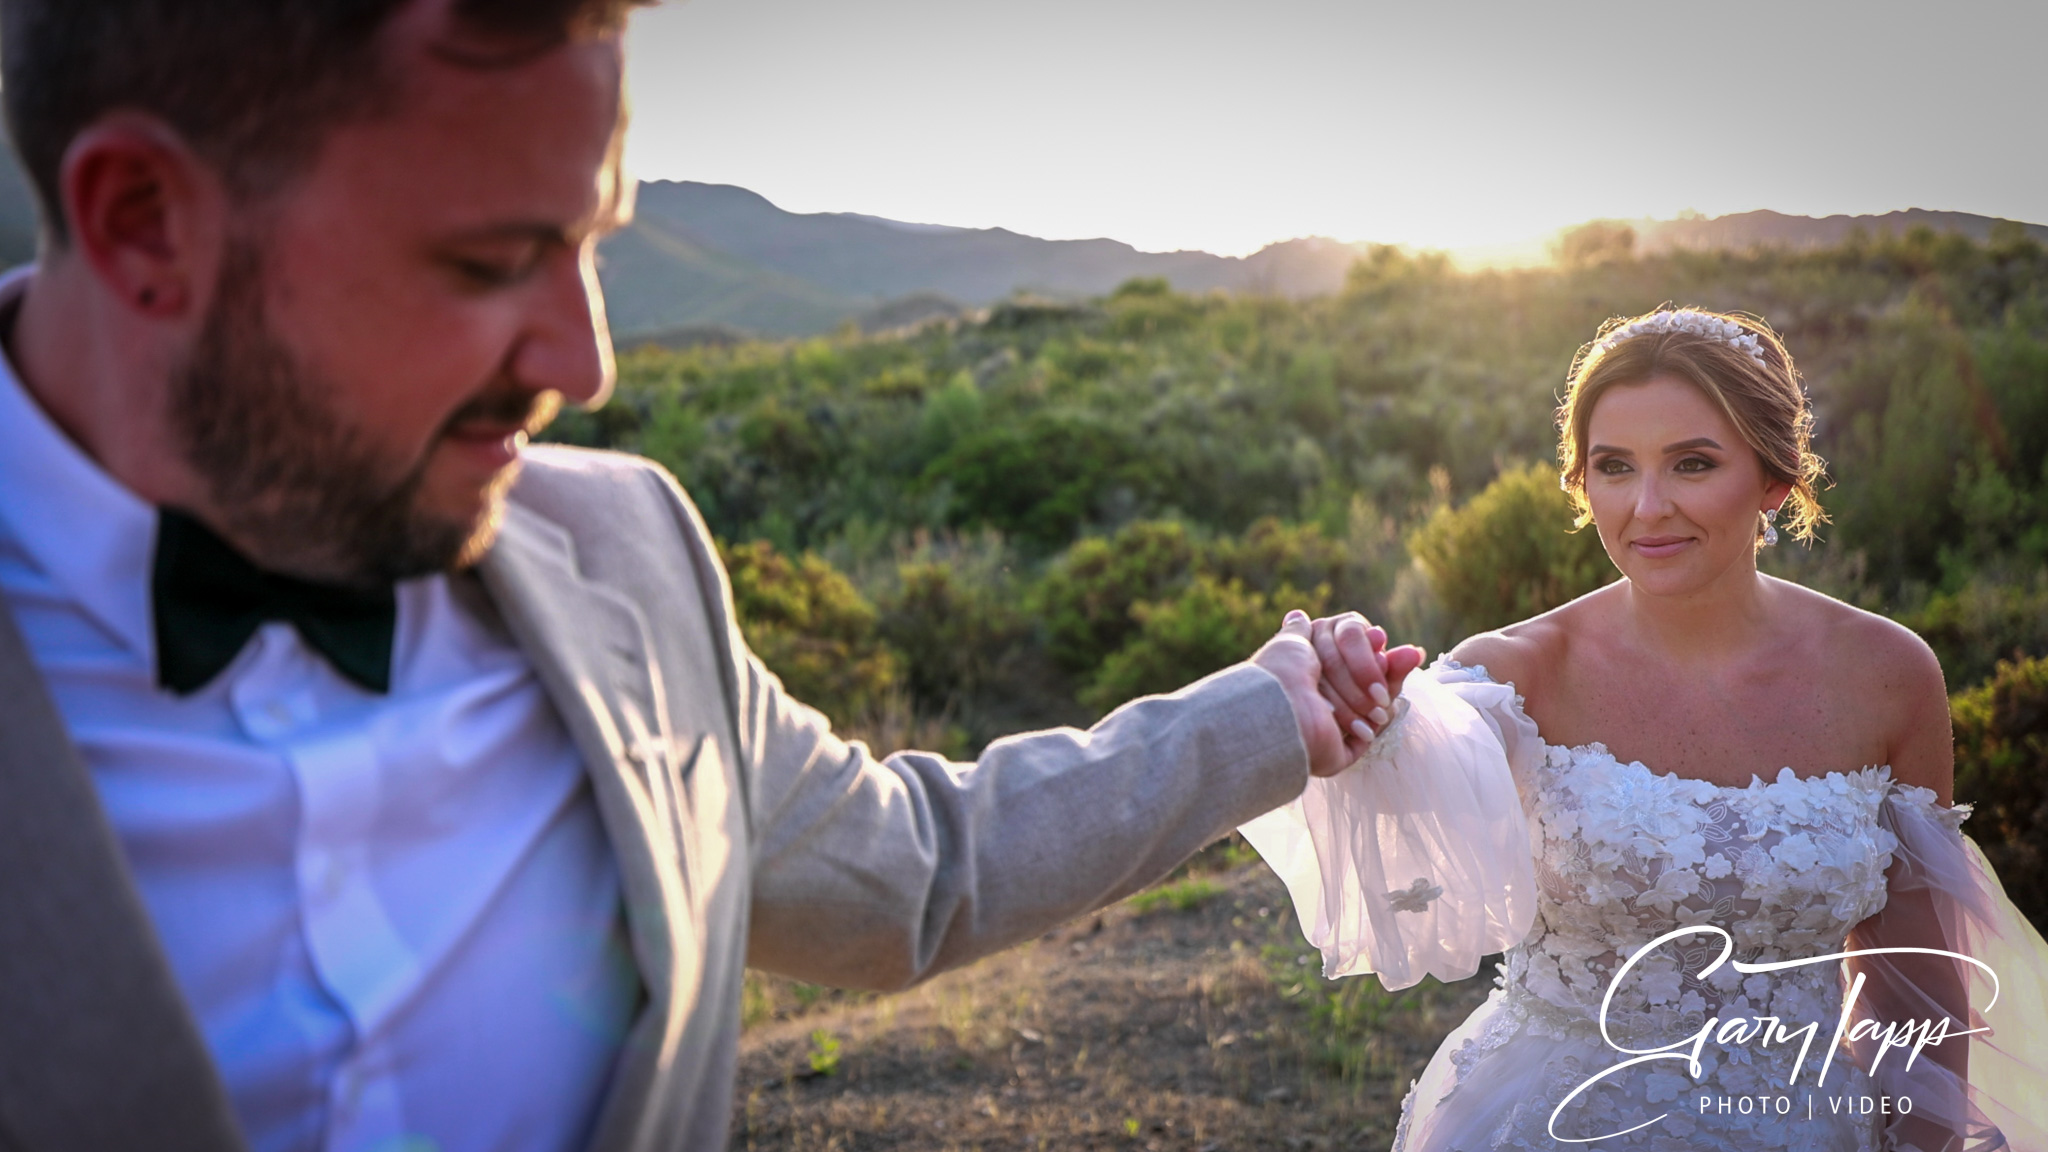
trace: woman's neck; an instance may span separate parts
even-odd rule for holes
[[[1767,641],[1770,633],[1768,603],[1771,598],[1771,581],[1747,563],[1706,587],[1681,595],[1653,595],[1630,583],[1625,586],[1624,614],[1627,624],[1641,642],[1667,655],[1695,663],[1719,663],[1738,659]]]

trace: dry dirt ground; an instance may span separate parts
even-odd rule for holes
[[[750,979],[733,1149],[925,1150],[1013,1149],[1382,1150],[1390,1143],[1403,1093],[1439,1042],[1491,988],[1491,962],[1469,981],[1386,993],[1372,977],[1325,983],[1276,880],[1242,846],[1213,848],[1173,882],[1015,949],[894,996],[843,994],[756,976]]]

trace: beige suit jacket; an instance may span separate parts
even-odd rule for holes
[[[1064,729],[998,740],[972,765],[909,751],[880,759],[834,735],[822,715],[790,698],[741,641],[725,576],[698,513],[665,472],[631,456],[544,447],[531,451],[496,544],[477,570],[490,601],[528,653],[582,753],[617,861],[646,1002],[618,1063],[591,1147],[601,1152],[723,1148],[731,1109],[743,970],[748,964],[820,983],[890,990],[1015,943],[1149,884],[1212,838],[1300,793],[1307,756],[1283,689],[1265,670],[1239,664],[1180,692],[1130,703],[1086,732]],[[174,983],[85,771],[7,614],[0,611],[0,1147],[62,1152],[123,1148],[231,1150],[244,1146],[203,1042]]]

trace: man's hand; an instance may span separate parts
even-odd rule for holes
[[[1368,714],[1378,705],[1383,717],[1390,716],[1371,689],[1376,684],[1390,701],[1406,674],[1420,663],[1421,652],[1410,647],[1386,653],[1384,631],[1368,627],[1356,613],[1315,622],[1301,611],[1289,612],[1279,633],[1255,654],[1251,660],[1273,674],[1287,691],[1308,752],[1312,775],[1331,776],[1353,764],[1369,747],[1373,734],[1386,722],[1370,723]],[[1327,658],[1320,650],[1315,636],[1320,628],[1331,632]],[[1357,623],[1356,634],[1348,626],[1337,632],[1348,620]],[[1367,703],[1364,709],[1352,707],[1352,699]]]

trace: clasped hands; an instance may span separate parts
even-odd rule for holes
[[[1406,678],[1425,659],[1422,650],[1409,644],[1388,650],[1386,632],[1355,612],[1313,619],[1299,610],[1288,612],[1279,633],[1261,647],[1251,660],[1275,676],[1285,689],[1301,731],[1313,776],[1332,776],[1356,762],[1393,717],[1393,702]]]

